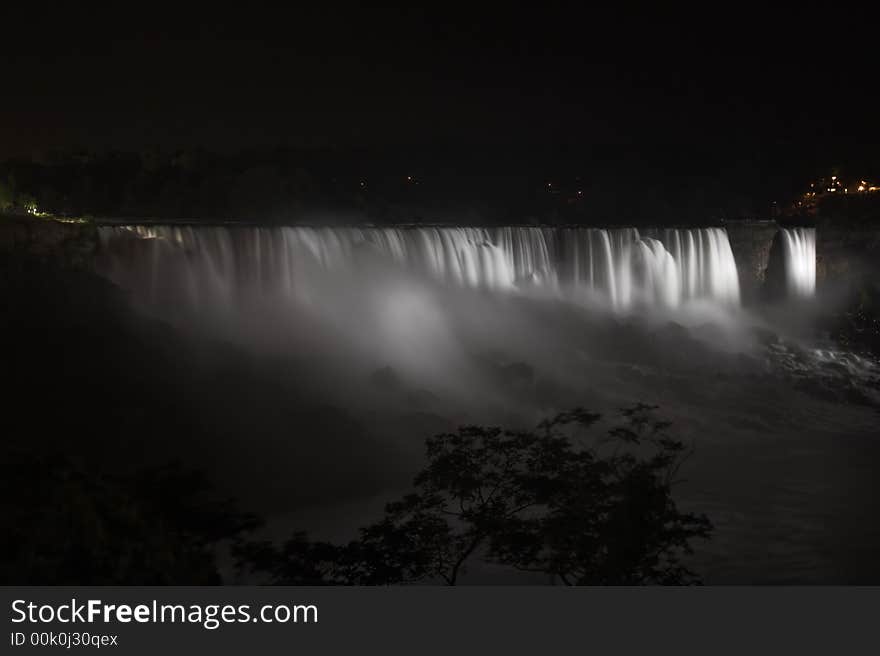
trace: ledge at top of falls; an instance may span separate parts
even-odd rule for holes
[[[303,221],[266,221],[246,219],[221,219],[142,217],[120,217],[108,216],[92,218],[92,223],[101,226],[130,226],[141,225],[160,226],[249,227],[364,228],[483,228],[487,229],[504,227],[515,228],[581,228],[614,229],[632,228],[641,229],[690,229],[707,228],[748,229],[752,227],[779,227],[779,222],[774,219],[749,219],[710,221],[695,223],[683,223],[664,221],[574,223],[570,222],[542,222],[538,221],[506,222],[413,220],[409,221],[379,221],[371,220],[343,221],[325,220]],[[813,223],[802,222],[805,226]]]

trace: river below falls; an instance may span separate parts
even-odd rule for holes
[[[878,366],[874,360],[840,350],[811,328],[826,299],[814,296],[814,232],[799,230],[786,233],[789,300],[747,309],[740,306],[736,266],[722,229],[670,230],[640,236],[636,231],[505,229],[494,234],[478,229],[247,229],[103,228],[103,273],[128,292],[133,305],[200,343],[225,344],[246,355],[234,369],[210,348],[196,358],[208,386],[183,392],[181,402],[197,407],[199,443],[174,438],[162,449],[206,467],[223,488],[269,520],[264,536],[281,539],[296,529],[321,539],[346,540],[381,515],[383,504],[403,494],[424,461],[424,438],[469,423],[529,429],[548,416],[579,406],[602,413],[609,428],[620,409],[638,403],[656,404],[658,417],[672,421],[671,434],[694,448],[675,495],[683,509],[706,513],[716,527],[712,540],[696,544],[692,564],[708,583],[880,583],[880,491],[875,473],[880,465]],[[544,582],[523,575],[474,564],[464,582]]]

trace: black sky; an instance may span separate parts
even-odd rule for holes
[[[807,156],[870,160],[878,150],[878,66],[869,19],[855,15],[829,17],[803,9],[795,19],[714,5],[701,16],[598,13],[583,6],[567,10],[491,10],[454,14],[437,5],[433,10],[293,9],[283,14],[247,12],[182,17],[130,11],[31,18],[7,17],[6,25],[28,20],[29,29],[15,30],[0,45],[5,100],[0,105],[0,159],[55,149],[87,148],[92,150],[195,147],[224,151],[278,146],[339,149],[448,148],[617,147],[635,152],[657,148],[752,151],[773,147],[792,148]]]

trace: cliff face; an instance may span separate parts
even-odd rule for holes
[[[779,226],[773,221],[746,221],[726,224],[726,226],[732,251],[736,262],[743,301],[747,303],[758,299],[761,295],[770,259],[771,248]]]
[[[26,257],[46,262],[50,261],[55,265],[63,268],[92,269],[98,241],[96,227],[90,223],[66,223],[53,220],[27,217],[1,215],[0,220],[0,254],[4,257]]]
[[[817,223],[817,284],[825,283],[848,282],[859,276],[873,274],[880,274],[880,226],[858,225],[844,225],[828,219]]]
[[[829,219],[816,221],[816,272],[817,286],[851,283],[861,276],[880,276],[880,225],[858,224]],[[768,289],[773,283],[768,277],[768,271],[781,276],[783,255],[776,238],[780,227],[773,221],[734,222],[726,226],[732,250],[737,263],[743,300],[747,303],[772,294],[773,290]]]

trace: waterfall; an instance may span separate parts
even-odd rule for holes
[[[161,226],[100,226],[104,272],[116,283],[152,298],[169,290],[184,294],[193,304],[208,303],[213,298],[228,302],[244,290],[260,293],[308,294],[309,279],[326,271],[363,278],[370,275],[370,263],[379,263],[450,285],[502,292],[537,290],[575,298],[587,296],[601,300],[618,310],[653,306],[676,307],[690,300],[707,300],[729,305],[739,303],[739,284],[736,266],[725,229],[716,228],[651,230],[583,228],[504,227],[494,228],[441,227]]]
[[[786,288],[790,296],[811,297],[815,294],[816,274],[816,228],[783,228],[781,230]]]

